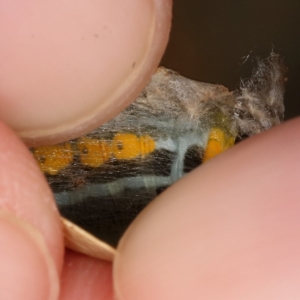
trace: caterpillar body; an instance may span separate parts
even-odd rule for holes
[[[173,71],[160,67],[153,76],[149,84],[132,104],[115,118],[83,137],[57,145],[38,147],[31,150],[47,179],[53,191],[62,215],[110,244],[114,246],[133,218],[156,196],[183,176],[204,162],[234,145],[235,140],[256,134],[282,122],[284,109],[283,101],[285,70],[282,60],[277,54],[272,53],[268,59],[258,61],[258,65],[250,79],[242,83],[240,91],[230,92],[224,86],[198,82],[185,78]]]

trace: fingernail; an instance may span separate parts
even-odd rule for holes
[[[6,212],[0,211],[0,266],[0,291],[1,299],[19,300],[26,298],[26,300],[38,300],[42,299],[53,300],[58,298],[59,292],[59,281],[57,272],[53,261],[49,253],[43,238],[41,234],[35,228],[21,220],[20,220]]]

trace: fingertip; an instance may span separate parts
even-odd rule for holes
[[[37,300],[44,299],[53,300],[57,299],[59,292],[59,280],[56,267],[42,236],[35,228],[24,222],[5,212],[0,211],[0,234],[1,254],[0,261],[1,266],[0,271],[0,281],[1,299],[17,300],[21,299],[32,300]]]
[[[88,1],[61,1],[40,2],[36,0],[26,1],[14,1],[6,3],[0,13],[0,36],[3,46],[0,51],[0,100],[0,118],[18,133],[29,145],[37,145],[43,143],[52,143],[76,137],[93,129],[114,116],[132,101],[140,92],[156,69],[166,47],[171,23],[171,0],[102,1],[98,2]]]
[[[300,147],[300,140],[297,138],[300,126],[300,118],[286,123],[238,145],[232,149],[208,162],[181,180],[163,193],[139,216],[120,242],[114,265],[114,287],[118,299],[173,299],[295,299],[299,297],[299,272],[300,262],[299,258],[300,244],[298,239],[300,210],[299,201],[299,174],[300,164],[298,158]]]
[[[83,299],[111,300],[113,299],[112,284],[111,263],[99,260],[68,250],[67,249],[65,256],[65,261],[61,279],[61,289],[60,300],[65,300],[69,299],[76,300]]]
[[[31,225],[39,231],[43,237],[50,253],[55,263],[58,272],[60,272],[62,265],[64,247],[62,231],[59,213],[55,204],[53,196],[47,183],[44,177],[33,158],[30,152],[14,133],[4,124],[0,122],[0,134],[1,138],[0,149],[0,187],[0,209],[13,215]]]

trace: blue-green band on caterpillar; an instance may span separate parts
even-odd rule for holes
[[[258,61],[258,65],[250,79],[242,84],[240,91],[230,92],[223,86],[197,82],[183,77],[173,71],[163,68],[159,68],[148,85],[137,99],[125,110],[114,119],[81,138],[57,145],[34,148],[32,152],[45,175],[53,191],[62,215],[114,246],[128,225],[144,206],[166,188],[199,165],[232,146],[237,138],[253,135],[280,123],[283,117],[283,101],[285,70],[281,58],[272,52],[268,59]]]

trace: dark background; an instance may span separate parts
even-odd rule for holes
[[[231,90],[238,88],[241,78],[249,78],[256,56],[267,57],[273,49],[284,57],[285,63],[288,68],[285,98],[286,107],[285,120],[300,115],[300,0],[212,0],[208,1],[202,0],[174,0],[173,15],[173,25],[168,47],[161,64],[167,67],[178,71],[184,76],[201,81],[225,85]],[[249,59],[244,60],[249,54]]]

